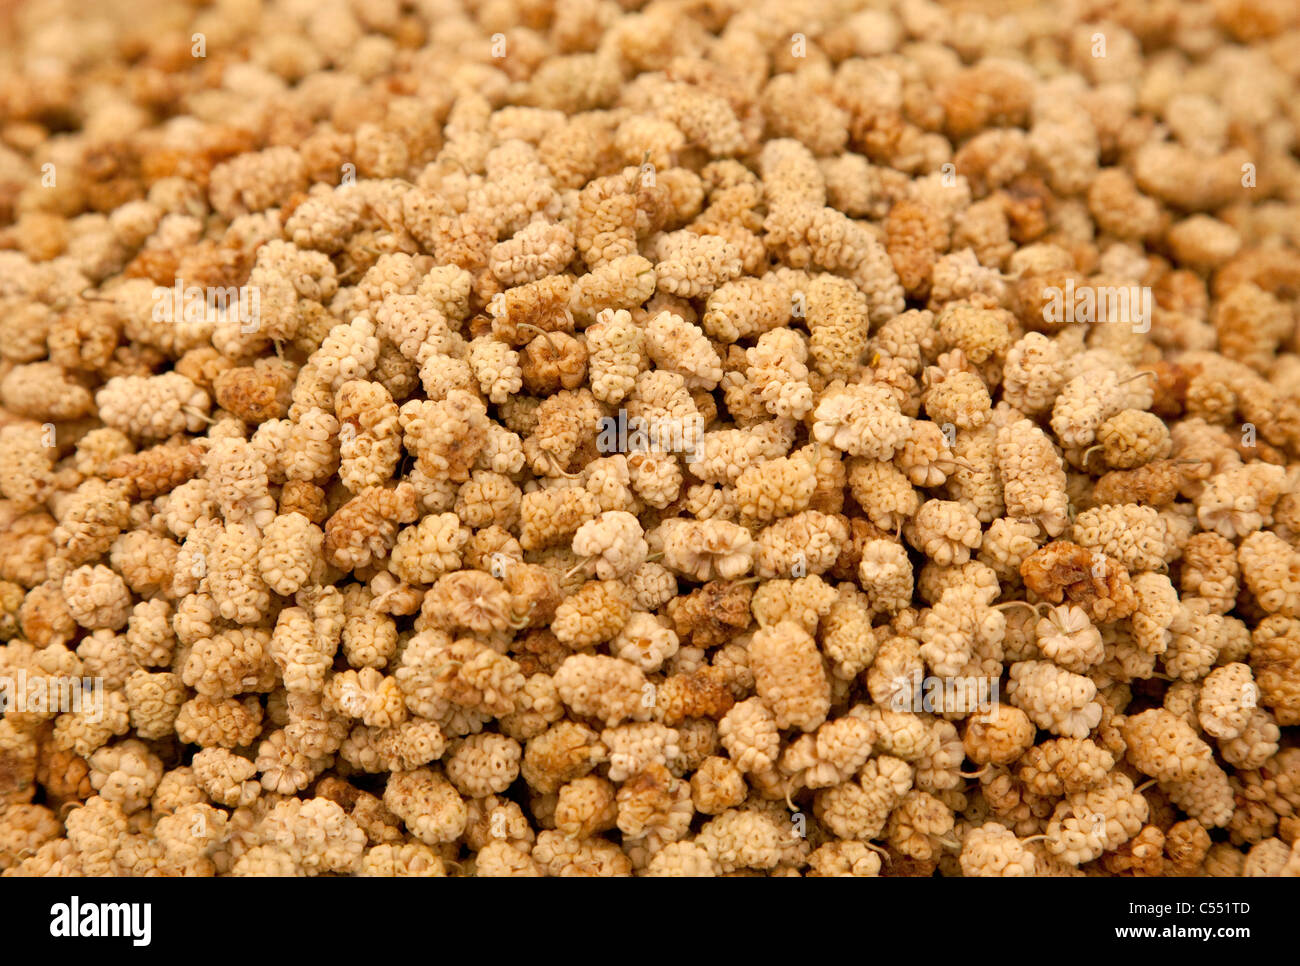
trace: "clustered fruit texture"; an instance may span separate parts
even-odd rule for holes
[[[989,0],[576,0],[72,3],[30,0],[15,9],[0,84],[0,680],[25,683],[0,718],[0,867],[6,875],[1294,875],[1300,873],[1300,161],[1300,9],[1286,0],[1006,3]],[[1052,293],[1134,291],[1118,313],[1062,311]],[[94,707],[35,700],[76,678],[103,687]]]

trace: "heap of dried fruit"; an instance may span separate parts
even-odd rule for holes
[[[1300,875],[1300,160],[1300,12],[1276,0],[1126,4],[819,0],[239,3],[27,1],[14,9],[0,71],[0,869],[7,875]]]

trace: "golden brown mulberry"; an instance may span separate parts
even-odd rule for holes
[[[1021,574],[1028,589],[1054,603],[1059,603],[1066,597],[1083,607],[1094,621],[1108,623],[1130,615],[1138,605],[1129,575],[1122,565],[1104,554],[1089,550],[1067,541],[1058,540],[1048,544],[1029,556],[1021,565]]]
[[[1093,504],[1100,505],[1133,502],[1155,507],[1165,507],[1175,502],[1184,480],[1184,467],[1174,460],[1157,460],[1130,470],[1115,470],[1106,473],[1095,482],[1091,496]]]
[[[904,288],[910,296],[924,299],[929,290],[930,277],[938,256],[946,250],[949,241],[947,228],[939,214],[924,202],[901,198],[891,207],[886,223],[887,248],[894,267]]]
[[[685,674],[676,674],[668,676],[657,689],[655,695],[655,715],[666,725],[675,726],[690,718],[721,719],[734,705],[735,699],[727,685],[725,672],[715,667],[705,667]]]
[[[557,608],[551,627],[559,640],[573,648],[589,646],[607,641],[620,631],[632,613],[633,602],[630,590],[620,581],[614,580],[588,581],[574,594],[564,599]]]
[[[1031,793],[1045,798],[1074,793],[1100,783],[1112,769],[1115,759],[1110,752],[1091,741],[1081,738],[1063,737],[1048,740],[1027,750],[1021,762],[1018,774],[1021,781]]]
[[[1279,725],[1300,724],[1300,652],[1300,621],[1274,614],[1264,619],[1252,633],[1253,644],[1249,660],[1260,695],[1260,703],[1273,711]]]
[[[677,596],[668,602],[667,610],[682,643],[702,647],[714,647],[727,641],[746,629],[751,621],[750,603],[753,591],[748,584],[717,580],[709,582],[685,595]]]
[[[546,332],[536,336],[526,344],[520,360],[522,384],[529,392],[539,395],[549,395],[561,389],[576,389],[582,385],[588,373],[588,343],[564,332]],[[595,339],[599,335],[588,332],[587,340]]]
[[[326,559],[342,569],[349,570],[368,565],[373,560],[386,558],[395,541],[400,524],[414,522],[418,514],[415,490],[409,482],[402,482],[393,487],[368,487],[339,508],[328,520],[324,529]]]

